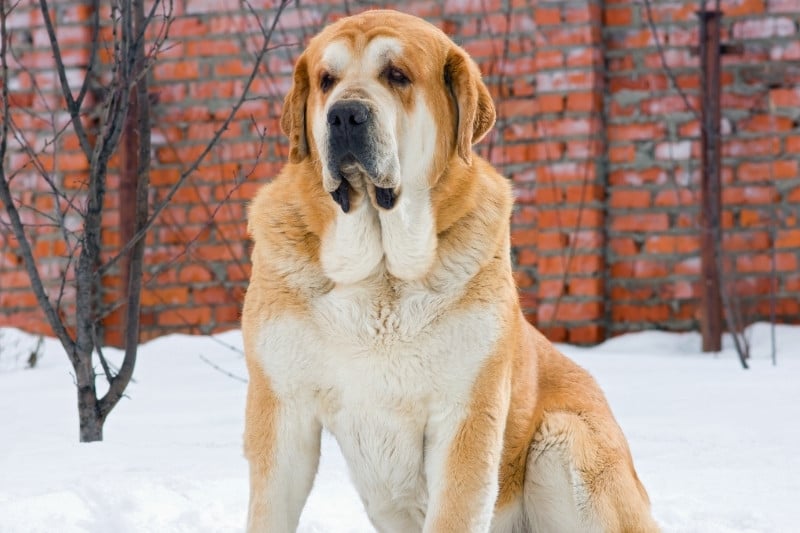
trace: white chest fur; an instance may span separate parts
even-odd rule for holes
[[[338,287],[314,301],[308,319],[284,317],[270,321],[262,328],[261,349],[264,367],[278,396],[295,400],[306,416],[314,416],[336,437],[349,464],[353,479],[372,519],[390,524],[392,530],[415,530],[420,528],[427,499],[424,458],[427,433],[438,430],[435,424],[444,424],[441,414],[464,407],[470,400],[471,384],[495,343],[500,331],[498,316],[488,309],[455,309],[450,299],[427,290],[421,283],[393,281],[381,271],[358,284]]]

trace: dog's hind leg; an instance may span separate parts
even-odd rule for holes
[[[648,497],[634,470],[630,453],[621,431],[606,412],[551,412],[546,414],[530,448],[525,481],[525,506],[531,531],[542,533],[654,533],[660,530],[651,516]]]

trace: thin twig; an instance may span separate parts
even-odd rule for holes
[[[198,357],[212,368],[226,376],[242,383],[248,384],[248,380],[242,377],[232,373],[222,368],[210,360],[202,354],[198,354]]]
[[[649,0],[643,0],[645,8],[647,22],[654,39],[659,56],[663,67],[671,83],[683,101],[686,109],[694,115],[695,119],[700,120],[699,112],[693,107],[689,101],[687,96],[679,85],[676,76],[668,64],[663,46],[659,37],[652,13],[652,8]],[[704,4],[704,0],[701,0],[701,4]]]

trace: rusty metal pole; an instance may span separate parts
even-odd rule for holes
[[[721,183],[720,179],[721,159],[721,133],[720,128],[721,112],[721,80],[720,11],[702,11],[698,13],[700,20],[701,98],[701,211],[700,215],[701,231],[701,320],[702,346],[704,352],[716,352],[721,350],[721,339],[723,327],[720,262],[721,244]]]

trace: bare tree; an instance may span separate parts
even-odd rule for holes
[[[0,221],[13,236],[36,299],[72,364],[78,399],[80,441],[85,442],[102,440],[104,421],[123,395],[132,377],[137,354],[145,236],[167,204],[213,148],[247,97],[248,90],[267,52],[277,21],[290,0],[283,0],[277,5],[271,25],[263,29],[263,44],[254,59],[253,73],[244,85],[240,98],[195,161],[188,165],[163,199],[151,209],[148,203],[150,160],[150,113],[148,75],[166,39],[172,19],[172,0],[154,0],[147,11],[142,0],[113,0],[108,18],[101,21],[104,8],[98,0],[92,0],[91,47],[89,61],[76,96],[70,83],[74,70],[65,66],[48,0],[37,0],[49,41],[63,105],[70,119],[61,126],[52,112],[52,136],[42,147],[30,142],[23,127],[12,118],[9,88],[9,56],[13,56],[7,22],[9,14],[19,6],[17,1],[0,0],[0,72],[2,76],[0,147],[0,196],[7,220]],[[61,277],[55,298],[49,294],[31,243],[37,230],[20,212],[35,207],[24,205],[12,186],[19,173],[5,169],[10,140],[29,158],[26,164],[46,183],[55,201],[54,214],[39,212],[63,235],[69,262]],[[123,150],[135,197],[121,200],[135,203],[135,232],[114,257],[104,262],[101,253],[101,231],[111,158]],[[104,314],[100,307],[100,280],[110,267],[122,259],[127,278],[124,357],[118,370],[104,357],[99,332]],[[43,159],[44,151],[53,150],[66,131],[76,136],[89,173],[78,194],[68,192]],[[75,312],[70,316],[62,306],[67,285],[75,291]],[[95,360],[99,363],[109,384],[105,394],[98,394]],[[97,59],[104,46],[110,57],[107,73],[100,73]],[[101,28],[111,28],[110,43],[101,40]],[[77,229],[66,222],[68,216],[80,220]]]

